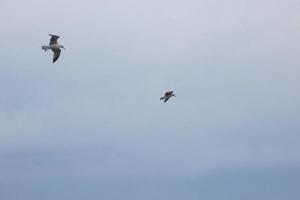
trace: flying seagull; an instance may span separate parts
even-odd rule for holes
[[[60,36],[49,34],[49,36],[51,36],[50,42],[49,45],[42,46],[42,48],[45,52],[49,50],[50,48],[53,52],[53,63],[56,62],[59,57],[61,52],[61,51],[60,47],[61,48],[65,49],[63,45],[58,44],[58,42],[57,41]]]
[[[160,98],[160,100],[164,100],[164,102],[167,102],[172,96],[176,97],[173,93],[173,91],[170,91],[166,92],[164,96]]]

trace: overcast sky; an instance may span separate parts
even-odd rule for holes
[[[300,0],[229,0],[225,1],[207,0],[100,0],[82,1],[60,0],[45,1],[39,0],[0,0],[1,47],[0,54],[0,200],[80,200],[84,199],[129,200],[183,200],[255,200],[298,200],[300,196],[299,188],[300,180],[300,57]],[[40,46],[49,44],[49,33],[61,35],[59,41],[66,49],[56,63],[52,64],[52,51],[43,52]],[[164,104],[159,99],[166,90],[173,90],[177,97]]]

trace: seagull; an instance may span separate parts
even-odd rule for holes
[[[53,55],[53,63],[56,62],[59,57],[61,52],[61,51],[60,47],[61,48],[65,49],[63,45],[58,44],[58,42],[57,41],[60,36],[56,35],[49,34],[50,37],[51,35],[51,37],[49,45],[42,46],[42,50],[46,51],[45,52],[49,50],[50,49],[52,50],[54,54]]]
[[[176,97],[173,93],[173,91],[170,91],[166,92],[164,96],[160,98],[160,100],[164,100],[164,103],[168,101],[172,96]]]

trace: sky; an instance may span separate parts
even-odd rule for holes
[[[295,0],[229,0],[223,1],[209,0],[151,0],[89,0],[85,1],[55,0],[50,1],[36,0],[0,0],[1,47],[0,52],[0,200],[79,200],[83,199],[132,200],[163,200],[167,199],[210,200],[298,200],[300,196],[299,188],[300,180],[300,81],[299,77],[300,27],[300,2]],[[52,64],[52,52],[43,52],[40,46],[49,44],[49,33],[61,35],[59,41],[66,48],[57,62]],[[174,90],[176,97],[164,103],[158,99],[168,90]]]

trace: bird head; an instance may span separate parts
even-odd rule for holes
[[[63,45],[59,46],[65,50],[64,46]]]

